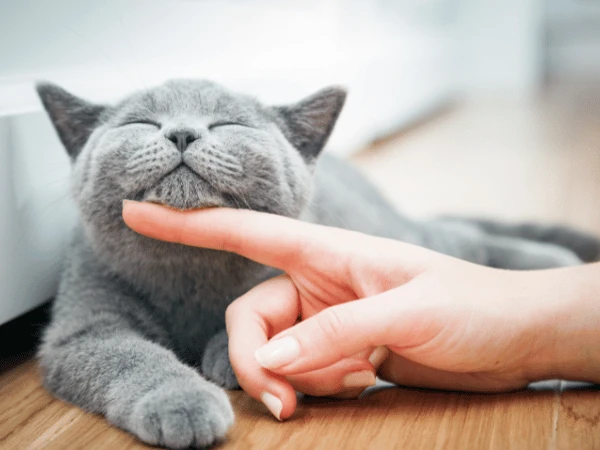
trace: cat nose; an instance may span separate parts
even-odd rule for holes
[[[167,139],[174,143],[179,151],[183,153],[189,145],[194,141],[198,139],[196,135],[190,130],[177,130],[171,132],[166,135]]]

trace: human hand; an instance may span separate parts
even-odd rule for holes
[[[278,418],[289,418],[296,406],[294,387],[302,391],[320,390],[325,394],[343,391],[346,375],[374,370],[367,358],[378,346],[386,346],[392,351],[377,373],[383,378],[401,385],[477,391],[500,391],[521,388],[533,380],[551,376],[561,333],[545,328],[565,312],[564,299],[569,293],[555,275],[559,271],[519,272],[503,271],[475,265],[404,243],[301,222],[287,218],[249,211],[219,209],[191,212],[177,212],[155,205],[130,203],[124,206],[123,217],[132,229],[153,238],[237,253],[263,264],[283,269],[287,274],[257,286],[232,304],[227,311],[230,357],[241,386],[252,396],[265,402]]]

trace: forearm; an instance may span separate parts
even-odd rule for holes
[[[533,379],[542,379],[557,378],[600,383],[600,262],[576,267],[527,273],[522,273],[523,279],[528,279],[522,289],[528,290],[529,312],[532,318],[531,332],[528,337],[537,350],[531,359],[528,376]]]

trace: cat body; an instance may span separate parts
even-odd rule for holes
[[[49,326],[39,352],[45,386],[58,397],[91,411],[105,415],[111,423],[128,431],[147,443],[175,448],[209,446],[223,438],[235,418],[224,388],[238,387],[228,359],[224,314],[228,304],[252,287],[278,272],[233,254],[155,241],[139,235],[126,227],[120,214],[124,198],[150,201],[181,209],[221,206],[247,208],[406,241],[481,264],[514,269],[528,269],[571,265],[581,262],[574,252],[561,246],[520,239],[511,227],[490,234],[481,223],[456,219],[417,222],[400,215],[356,170],[328,154],[319,157],[344,103],[345,92],[338,88],[328,88],[294,105],[270,107],[206,81],[179,80],[133,95],[116,106],[92,105],[51,84],[38,85],[38,92],[73,163],[73,193],[82,219],[74,233]],[[561,229],[562,241],[596,240],[568,229]]]

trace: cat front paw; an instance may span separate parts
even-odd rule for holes
[[[201,370],[205,377],[226,389],[239,389],[240,387],[229,359],[228,348],[228,337],[224,329],[223,331],[215,335],[208,343],[204,353]]]
[[[163,384],[144,395],[135,405],[131,414],[128,427],[138,438],[147,443],[175,449],[190,448],[203,448],[214,444],[223,439],[234,420],[234,414],[227,395],[222,389],[199,378],[197,379],[178,379]]]

